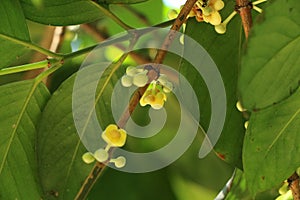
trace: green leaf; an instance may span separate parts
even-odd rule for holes
[[[278,195],[278,188],[274,188],[265,192],[259,193],[254,197],[251,194],[248,189],[246,180],[244,172],[238,169],[236,169],[235,173],[234,171],[233,179],[231,184],[226,184],[226,185],[223,190],[225,195],[225,200],[258,200],[275,199]]]
[[[253,194],[279,185],[283,181],[289,177],[300,165],[300,159],[299,155],[300,151],[299,143],[300,139],[299,131],[300,127],[300,92],[298,89],[292,96],[278,104],[260,111],[252,113],[246,133],[243,151],[243,160],[245,175],[248,186]]]
[[[31,0],[21,0],[22,7],[24,11],[26,18],[31,20],[37,22],[48,25],[52,25],[61,26],[78,24],[91,22],[96,20],[103,16],[103,15],[95,5],[93,5],[92,1],[82,0],[51,0],[49,1],[43,0],[41,6],[37,7],[33,4]]]
[[[82,161],[81,156],[87,151],[81,142],[73,121],[72,108],[72,93],[75,76],[74,75],[65,81],[52,96],[44,110],[38,131],[38,145],[37,147],[39,163],[39,169],[41,182],[45,195],[46,199],[74,199],[83,181],[84,181],[92,167],[92,165],[87,165]]]
[[[299,57],[300,47],[300,23],[298,19],[300,18],[300,5],[297,0],[285,1],[276,0],[269,3],[269,5],[265,10],[264,14],[259,21],[255,24],[251,33],[245,56],[243,56],[239,80],[239,89],[243,104],[244,107],[250,110],[256,109],[260,109],[281,101],[287,97],[299,86],[300,75],[300,61]]]
[[[78,112],[85,126],[93,120],[89,118],[85,118],[84,114],[92,111],[82,109],[86,106],[80,105],[73,111],[72,104],[72,98],[73,92],[81,92],[79,98],[83,98],[83,103],[89,103],[86,98],[90,98],[89,93],[92,89],[94,83],[98,84],[99,87],[95,94],[97,107],[96,111],[100,121],[106,124],[111,123],[113,119],[111,113],[108,112],[108,102],[110,102],[110,95],[106,96],[106,91],[110,92],[112,88],[111,78],[118,67],[116,64],[112,64],[104,74],[98,83],[99,75],[99,64],[87,67],[72,76],[64,82],[52,96],[44,111],[38,133],[39,134],[38,147],[38,154],[41,180],[43,188],[47,198],[51,198],[66,199],[74,199],[80,188],[83,182],[91,170],[92,165],[88,165],[83,162],[81,156],[87,151],[81,141],[85,141],[87,138],[80,139],[79,135],[89,134],[88,137],[95,137],[94,139],[100,143],[100,133],[94,132],[89,132],[85,127],[81,130],[78,126],[76,131],[73,114]],[[74,89],[74,82],[79,73],[84,73],[80,75],[80,85]],[[78,119],[75,119],[79,124]],[[80,117],[78,115],[74,117]]]
[[[11,41],[6,39],[6,37],[10,37],[15,38],[26,41],[30,41],[30,38],[22,8],[18,0],[12,0],[8,1],[1,1],[0,4],[0,46],[1,46],[0,50],[1,60],[0,65],[0,69],[10,64],[19,58],[17,57],[21,55],[25,52],[26,48]]]
[[[131,4],[144,2],[149,0],[98,0],[99,3],[110,4]]]
[[[0,86],[0,100],[1,104],[0,109],[0,123],[1,131],[0,154],[0,199],[41,199],[41,190],[38,178],[36,153],[35,149],[36,139],[36,127],[41,115],[41,111],[46,103],[49,96],[49,92],[43,84],[36,85],[33,81],[22,81]]]
[[[237,77],[238,71],[239,55],[241,40],[241,25],[236,17],[228,26],[228,29],[225,35],[220,35],[215,32],[213,26],[204,22],[200,23],[193,19],[188,21],[185,34],[191,37],[204,47],[205,49],[210,55],[216,64],[222,77],[225,87],[227,99],[227,108],[226,119],[222,133],[215,147],[215,150],[220,157],[234,166],[242,168],[241,153],[242,145],[244,134],[243,121],[241,113],[238,112],[235,106],[237,101],[236,92]],[[205,83],[202,78],[189,63],[183,61],[181,65],[180,71],[189,81],[192,85],[197,95],[200,108],[200,124],[207,130],[211,115],[211,106],[210,97]],[[185,51],[184,54],[195,54],[193,47],[185,47]],[[225,12],[230,13],[233,5],[232,3],[228,3],[225,8]],[[199,55],[199,60],[201,56]]]

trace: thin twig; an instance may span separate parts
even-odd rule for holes
[[[62,59],[64,55],[53,52],[52,52],[47,49],[45,49],[28,41],[21,40],[5,34],[0,33],[0,38],[6,39],[7,40],[16,44],[18,44],[32,50],[38,51],[39,52],[50,57],[56,58],[58,59]]]
[[[50,66],[56,65],[60,62],[58,60],[54,59],[45,59],[45,60],[38,62],[27,64],[13,67],[3,68],[5,69],[0,69],[0,76],[3,75],[11,74],[16,73],[22,72],[39,69],[46,68],[48,68]]]
[[[182,25],[185,21],[193,6],[197,0],[187,0],[187,1],[181,10],[178,16],[175,20],[171,28],[162,45],[161,50],[158,51],[155,57],[154,62],[155,63],[160,65],[163,61],[167,52],[169,45],[173,42],[174,36],[179,29],[180,29]],[[128,105],[118,122],[118,126],[122,128],[124,128],[127,122],[137,105],[138,105],[139,101],[145,92],[148,86],[149,85],[147,85],[143,87],[138,89],[133,95]],[[150,81],[154,80],[157,76],[157,72],[154,70],[150,70],[148,74],[149,79]],[[159,71],[159,65],[157,65],[153,67],[157,67]]]
[[[115,22],[121,27],[125,30],[127,30],[127,31],[132,29],[134,28],[130,26],[125,23],[120,19],[113,13],[109,10],[105,8],[99,4],[94,0],[89,1],[96,6],[94,7],[96,7],[105,15],[111,19]]]
[[[299,179],[299,175],[295,172],[288,178],[289,188],[291,189],[294,200],[300,200],[300,190]]]
[[[96,162],[96,163],[92,169],[89,175],[86,179],[83,184],[84,187],[81,187],[75,198],[75,200],[81,200],[85,199],[92,188],[96,182],[103,172],[106,166],[104,166],[106,165],[99,162]]]
[[[252,26],[252,17],[251,13],[252,5],[250,1],[248,0],[236,0],[236,6],[235,10],[239,13],[242,21],[243,26],[246,39],[248,39],[249,33]]]
[[[103,33],[98,30],[94,24],[82,24],[81,26],[83,29],[85,31],[90,35],[94,37],[94,39],[98,41],[99,42],[101,42],[109,38]],[[129,56],[138,64],[142,64],[149,63],[150,61],[150,59],[143,56],[135,52],[129,52]],[[126,47],[120,43],[117,43],[113,45],[124,52],[126,49]]]

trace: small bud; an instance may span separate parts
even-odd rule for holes
[[[109,154],[108,156],[108,152],[101,148],[102,149],[99,149],[95,151],[94,156],[97,160],[97,161],[101,162],[105,162],[104,161],[108,160]]]
[[[281,186],[279,190],[279,194],[283,195],[284,194],[288,191],[289,187],[288,189],[288,183],[285,181],[282,186]]]
[[[167,14],[169,20],[170,19],[174,19],[178,16],[178,12],[176,10],[172,9],[170,10],[169,10]]]
[[[121,79],[121,84],[125,87],[130,87],[132,85],[133,79],[132,77],[128,75],[124,75]]]
[[[121,168],[125,166],[126,162],[126,158],[123,156],[119,156],[119,157],[115,159],[111,159],[110,162],[114,163],[117,168]]]
[[[93,155],[89,152],[87,152],[82,155],[82,159],[85,163],[89,164],[95,161],[95,159]]]
[[[224,34],[226,31],[226,24],[221,23],[221,24],[215,26],[215,31],[220,34]]]
[[[249,121],[246,121],[244,124],[244,128],[247,129],[249,124]]]
[[[129,76],[133,76],[137,74],[138,72],[137,68],[133,66],[130,66],[126,68],[126,74]]]
[[[148,80],[148,75],[147,77],[146,73],[143,72],[141,73],[136,74],[133,78],[133,84],[137,86],[138,87],[143,87],[147,84]]]
[[[239,100],[236,104],[236,109],[237,107],[238,111],[243,112],[248,111],[246,109],[242,107],[242,105],[240,101]]]

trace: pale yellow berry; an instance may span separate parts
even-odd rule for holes
[[[133,78],[132,77],[128,75],[123,75],[125,76],[122,76],[121,80],[121,84],[125,87],[130,87],[131,86],[133,82]]]
[[[148,80],[148,77],[145,72],[140,73],[136,74],[133,78],[133,84],[137,86],[138,87],[143,87],[147,84]]]
[[[119,156],[119,157],[115,159],[111,159],[110,162],[113,162],[117,168],[121,168],[125,166],[126,162],[126,158],[122,156]]]
[[[93,155],[89,152],[87,152],[82,155],[82,159],[85,163],[89,164],[95,161],[95,159]]]
[[[108,152],[101,148],[102,149],[99,149],[95,151],[94,156],[97,160],[97,161],[101,162],[105,162],[104,161],[108,160],[109,154],[108,156]]]

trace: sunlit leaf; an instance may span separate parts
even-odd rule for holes
[[[300,18],[300,5],[297,0],[285,1],[278,0],[270,2],[263,15],[259,21],[255,24],[251,33],[245,56],[243,56],[239,80],[239,88],[244,107],[250,110],[264,108],[282,100],[287,97],[299,86],[300,76],[300,61],[299,57],[300,47],[300,23],[298,19]]]
[[[299,155],[300,151],[299,143],[300,139],[299,131],[300,127],[300,92],[298,89],[292,96],[278,104],[260,111],[252,113],[246,133],[243,151],[243,159],[246,181],[252,193],[256,193],[277,186],[291,175],[300,165],[300,159]]]
[[[34,81],[24,81],[0,86],[0,132],[1,136],[0,145],[0,199],[41,199],[42,196],[41,189],[38,178],[36,153],[35,149],[36,141],[36,127],[41,116],[41,112],[45,105],[49,96],[48,90],[46,88],[43,84],[39,84],[35,89]]]

